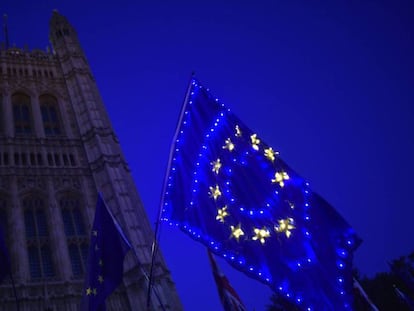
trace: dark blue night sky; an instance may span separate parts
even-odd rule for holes
[[[155,222],[171,142],[191,72],[255,132],[280,153],[289,166],[310,182],[311,187],[333,205],[354,228],[364,241],[356,252],[354,263],[361,273],[371,276],[380,271],[388,270],[387,261],[414,251],[414,205],[413,201],[414,151],[414,5],[411,1],[320,1],[316,5],[307,1],[127,1],[107,2],[99,1],[5,0],[0,3],[0,13],[8,13],[10,42],[18,47],[45,48],[48,44],[48,22],[53,9],[57,8],[76,28],[114,127],[117,133],[151,222]],[[186,310],[220,310],[220,304],[205,249],[180,231],[164,224],[161,233],[161,247]],[[220,264],[249,310],[264,311],[271,291],[267,287],[233,270],[220,259]]]

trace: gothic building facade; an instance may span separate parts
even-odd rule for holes
[[[90,233],[98,191],[100,191],[112,213],[128,236],[134,250],[125,258],[123,282],[107,301],[107,310],[147,310],[147,277],[151,261],[151,246],[154,236],[117,139],[111,125],[89,66],[81,47],[75,30],[65,17],[54,11],[51,18],[49,38],[53,48],[51,52],[3,47],[0,51],[0,224],[3,230],[11,259],[12,273],[21,311],[38,310],[71,311],[80,310]],[[154,287],[151,303],[151,310],[182,310],[181,305],[169,272],[160,252],[154,264]],[[11,280],[5,279],[0,285],[0,310],[17,310]]]

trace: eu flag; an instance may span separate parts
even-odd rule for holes
[[[9,274],[11,269],[10,266],[10,261],[8,252],[2,230],[1,226],[0,229],[0,282]]]
[[[193,238],[205,245],[216,254],[224,258],[235,268],[268,285],[281,296],[295,304],[302,310],[352,310],[352,254],[358,243],[358,239],[353,230],[339,214],[322,198],[311,190],[308,183],[284,162],[277,151],[264,142],[262,138],[248,127],[196,80],[191,80],[173,143],[166,176],[162,200],[162,219],[178,227]]]
[[[125,255],[131,247],[128,241],[116,221],[112,216],[100,194],[99,193],[97,202],[94,221],[92,226],[88,260],[88,269],[85,281],[82,304],[82,310],[86,311],[101,311],[105,310],[105,300],[118,286],[121,283],[123,275],[123,263]]]

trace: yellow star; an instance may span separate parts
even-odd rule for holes
[[[236,125],[235,129],[236,131],[235,136],[237,137],[241,137],[242,135],[242,133],[238,125]]]
[[[232,143],[230,138],[229,138],[225,141],[225,145],[221,148],[225,149],[229,149],[227,150],[232,151],[235,147],[236,146]]]
[[[215,200],[217,200],[217,198],[221,196],[221,192],[218,185],[216,185],[215,188],[211,187],[211,186],[209,187],[210,191],[209,193],[210,197],[211,197]]]
[[[212,170],[214,172],[217,174],[218,174],[220,169],[222,165],[219,158],[217,160],[210,163],[212,166],[213,167]]]
[[[254,228],[255,236],[254,235],[252,239],[255,240],[259,240],[263,245],[265,242],[265,238],[271,237],[270,236],[270,232],[264,226],[263,229]]]
[[[279,183],[280,187],[284,187],[284,180],[288,180],[289,178],[289,177],[287,173],[282,171],[283,172],[276,172],[275,175],[275,179],[271,179],[272,183]]]
[[[103,276],[99,275],[98,278],[99,283],[103,283],[104,281],[104,280]]]
[[[260,139],[257,138],[257,134],[254,134],[250,136],[251,141],[253,149],[258,150],[259,150]]]
[[[97,289],[95,288],[93,288],[93,292],[92,290],[94,296],[98,295],[97,294]]]
[[[227,210],[227,204],[226,206],[222,207],[224,208],[218,209],[217,213],[216,220],[218,220],[223,223],[224,223],[224,218],[227,216],[229,216],[229,213],[225,210]]]
[[[93,236],[97,236],[98,232],[97,230],[93,230],[92,233]]]
[[[294,222],[293,218],[285,218],[287,219],[282,219],[278,220],[279,225],[277,226],[275,226],[275,231],[279,233],[285,233],[287,238],[289,238],[291,235],[291,230],[295,229]]]
[[[279,152],[275,151],[270,147],[266,149],[265,148],[264,153],[265,157],[269,160],[273,162],[275,160],[275,156],[279,155]]]
[[[87,288],[86,291],[86,295],[89,296],[92,294],[92,289],[91,288]]]
[[[101,258],[98,263],[100,265],[98,266],[103,266],[103,261]]]
[[[231,233],[230,237],[234,237],[238,242],[241,235],[242,237],[244,234],[243,230],[241,229],[241,225],[240,223],[237,227],[231,226],[230,227],[232,232]]]

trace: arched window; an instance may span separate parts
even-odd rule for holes
[[[27,246],[28,251],[30,275],[33,280],[55,276],[55,271],[52,258],[50,246],[49,234],[46,217],[44,200],[36,196],[28,196],[23,201],[25,227]]]
[[[17,93],[12,95],[12,104],[13,108],[14,126],[16,135],[28,135],[32,134],[32,123],[31,106],[30,97],[25,94],[21,93]]]
[[[66,235],[73,276],[78,277],[82,276],[85,272],[88,252],[88,237],[86,232],[82,214],[81,211],[81,206],[79,197],[71,195],[65,195],[60,199],[59,204],[61,208],[61,212],[64,226],[64,230]]]
[[[50,95],[43,95],[39,97],[39,100],[44,128],[45,136],[57,136],[61,134],[60,122],[60,118],[59,116],[57,99]]]

